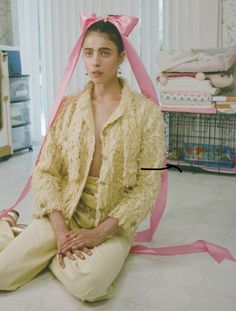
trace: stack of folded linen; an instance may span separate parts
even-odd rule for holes
[[[160,101],[161,105],[164,110],[176,110],[185,111],[189,109],[198,110],[205,109],[210,110],[214,109],[214,104],[211,100],[211,95],[219,94],[219,89],[213,86],[212,85],[209,79],[203,80],[198,79],[192,75],[187,75],[167,74],[164,76],[162,75],[158,77],[158,81],[160,96]]]
[[[232,67],[236,60],[236,47],[233,48],[224,49],[204,50],[191,50],[191,52],[185,53],[180,51],[170,52],[161,52],[159,58],[159,65],[161,72],[157,78],[159,93],[159,97],[162,110],[169,111],[179,111],[202,112],[211,113],[215,112],[215,104],[211,97],[221,93],[223,89],[230,87],[233,83],[233,76],[228,69]]]

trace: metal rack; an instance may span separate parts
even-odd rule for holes
[[[201,114],[195,113],[170,112],[164,113],[164,117],[166,124],[166,135],[168,150],[168,159],[170,163],[176,163],[183,166],[198,167],[209,171],[225,173],[236,173],[236,114]]]

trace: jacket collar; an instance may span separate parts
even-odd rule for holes
[[[93,114],[92,109],[91,97],[91,93],[93,88],[93,83],[90,81],[85,87],[84,91],[78,99],[77,103],[78,105],[80,115],[88,125],[95,135],[95,126]],[[103,128],[114,122],[118,119],[123,116],[124,112],[127,110],[131,97],[131,91],[126,80],[123,78],[121,78],[119,76],[119,80],[122,86],[122,90],[120,103],[119,105],[106,122]]]

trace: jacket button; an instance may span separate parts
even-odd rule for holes
[[[105,156],[102,157],[103,160],[107,160],[107,157]]]

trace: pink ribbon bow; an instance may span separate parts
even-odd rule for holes
[[[127,37],[133,29],[137,23],[138,22],[138,18],[133,16],[121,15],[109,15],[106,17],[97,17],[95,13],[88,14],[84,13],[80,13],[82,28],[81,30],[84,34],[90,26],[95,22],[99,21],[100,20],[108,21],[115,25],[121,34]]]
[[[127,38],[129,34],[138,22],[136,17],[124,15],[109,15],[105,17],[100,17],[95,14],[85,14],[81,13],[81,20],[82,24],[81,33],[71,54],[69,59],[68,64],[63,76],[62,82],[57,94],[52,115],[48,124],[48,131],[53,123],[60,105],[66,88],[70,80],[79,58],[85,33],[92,24],[100,20],[108,21],[115,25],[121,36],[125,49],[126,54],[142,93],[147,97],[152,99],[158,106],[159,104],[156,92],[153,84],[141,60],[137,54],[134,48]],[[129,252],[136,253],[162,255],[172,255],[202,252],[207,252],[214,257],[216,261],[220,262],[225,258],[236,261],[229,251],[219,246],[203,241],[197,241],[192,244],[180,246],[174,246],[159,248],[150,248],[140,245],[134,245]],[[156,230],[165,209],[167,198],[167,191],[168,175],[166,170],[163,170],[161,176],[161,185],[159,194],[150,218],[150,227],[146,230],[137,233],[136,241],[150,241],[152,238]],[[31,185],[31,175],[22,192],[14,205],[6,210],[0,213],[0,219],[10,211],[25,197],[29,190]],[[39,159],[46,137],[45,138],[38,155],[37,162]]]

